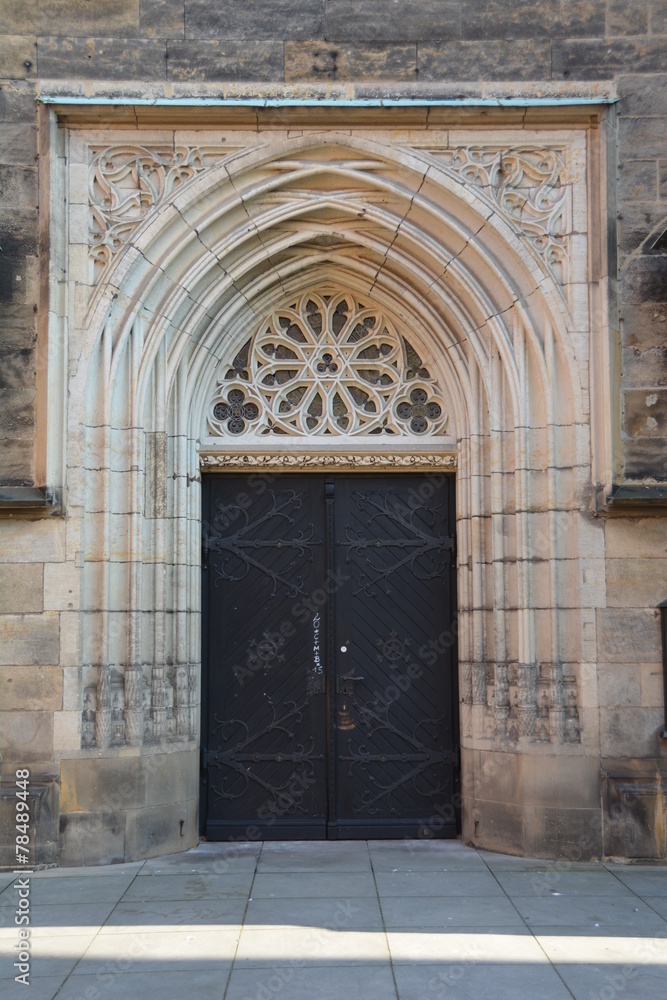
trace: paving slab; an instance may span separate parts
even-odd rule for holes
[[[74,975],[88,975],[108,972],[114,968],[124,972],[158,972],[162,970],[186,971],[197,969],[230,969],[234,957],[241,928],[234,931],[190,929],[157,933],[140,933],[96,936],[74,971]]]
[[[436,965],[396,966],[396,981],[400,1000],[438,1000],[451,997],[457,1000],[516,1000],[517,996],[526,997],[532,1000],[572,1000],[572,995],[556,971],[547,964],[522,964],[518,970],[512,963],[478,963],[455,962],[451,964]]]
[[[517,995],[536,1000],[591,1000],[592,996],[667,997],[667,865],[557,862],[514,858],[473,850],[456,841],[414,841],[206,844],[178,855],[125,865],[43,871],[30,876],[31,997],[40,1000],[147,1000],[180,1000],[196,993],[198,1000],[403,1000],[515,1000]],[[0,984],[3,1000],[26,995],[13,980],[13,954],[17,939],[14,877],[0,880]]]

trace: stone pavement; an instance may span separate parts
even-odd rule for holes
[[[665,1000],[667,996],[667,866],[550,862],[512,858],[466,848],[458,842],[390,842],[206,844],[181,855],[104,868],[48,870],[30,877],[31,953],[30,990],[13,982],[12,955],[19,934],[14,922],[18,893],[11,875],[0,875],[2,998],[28,997],[32,1000],[190,1000],[473,1000]]]

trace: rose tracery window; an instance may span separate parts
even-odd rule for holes
[[[448,418],[436,382],[416,350],[375,307],[364,306],[350,294],[329,295],[310,292],[296,300],[289,308],[277,310],[241,348],[217,384],[209,416],[209,430],[216,435],[266,434],[303,435],[421,435],[443,433]]]

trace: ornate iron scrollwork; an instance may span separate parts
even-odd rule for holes
[[[355,490],[353,495],[357,508],[367,516],[365,523],[369,530],[374,522],[385,519],[402,530],[400,537],[395,538],[386,533],[383,538],[372,532],[367,536],[349,526],[345,530],[346,541],[336,543],[346,550],[345,563],[350,564],[353,553],[369,567],[370,573],[360,572],[357,587],[353,591],[354,597],[364,593],[372,597],[377,596],[376,586],[381,585],[386,594],[390,594],[389,578],[396,571],[407,566],[419,580],[433,580],[445,571],[450,557],[451,541],[448,537],[430,533],[425,526],[433,517],[435,511],[444,509],[443,505],[427,505],[419,503],[409,506],[391,491],[384,495],[370,490],[365,491]],[[372,558],[372,554],[389,549],[396,552],[397,557],[388,565]]]
[[[213,717],[216,724],[212,735],[215,742],[226,744],[236,735],[235,743],[228,749],[216,749],[207,753],[207,765],[228,769],[218,787],[212,786],[213,795],[220,800],[235,800],[243,797],[252,783],[266,790],[274,803],[283,796],[281,809],[283,813],[293,813],[297,810],[298,800],[291,790],[285,805],[286,794],[296,780],[305,789],[314,779],[315,761],[324,760],[324,755],[315,753],[315,744],[312,736],[304,743],[293,745],[294,734],[290,728],[303,722],[303,714],[309,703],[307,698],[300,702],[288,701],[283,703],[281,714],[271,699],[266,700],[272,716],[264,726],[251,729],[247,723],[240,719],[221,719],[217,714]],[[290,763],[294,765],[279,783],[272,783],[264,774],[252,770],[252,765],[269,762]],[[253,748],[267,745],[276,733],[282,733],[291,749],[275,752],[262,752]],[[242,779],[241,788],[231,792],[226,786],[236,776]]]
[[[352,737],[347,740],[349,753],[341,755],[340,759],[349,763],[348,775],[352,777],[354,768],[358,767],[365,771],[372,764],[395,764],[406,763],[412,765],[407,771],[392,781],[383,782],[374,774],[368,772],[365,781],[373,787],[366,787],[359,798],[360,807],[355,812],[365,812],[372,816],[380,813],[380,804],[383,800],[389,813],[394,816],[400,816],[400,811],[393,802],[393,796],[410,782],[418,796],[434,799],[451,791],[440,781],[433,787],[419,787],[417,781],[431,767],[441,768],[444,764],[451,763],[451,751],[428,747],[418,735],[418,730],[432,725],[436,733],[441,731],[445,716],[423,719],[409,732],[393,724],[389,717],[390,705],[382,711],[377,702],[359,702],[352,694],[351,705],[354,714],[368,741],[382,731],[390,736],[393,744],[409,748],[397,753],[372,753],[364,742],[357,745]]]
[[[284,489],[282,499],[278,499],[274,491],[268,491],[272,505],[257,517],[251,520],[245,507],[240,504],[224,505],[218,501],[211,532],[206,540],[207,551],[221,553],[219,564],[213,563],[217,583],[221,580],[237,582],[245,577],[253,567],[272,579],[272,598],[276,595],[279,585],[285,588],[289,597],[307,596],[303,576],[290,574],[294,564],[293,559],[283,572],[263,563],[259,557],[263,551],[282,549],[293,550],[294,556],[303,557],[306,553],[312,562],[314,548],[322,546],[323,541],[314,538],[315,530],[313,522],[290,537],[276,537],[278,532],[273,531],[270,538],[257,537],[261,527],[270,521],[274,523],[280,518],[285,525],[294,525],[295,520],[290,513],[302,508],[307,493]],[[224,529],[238,521],[240,525],[233,534],[223,534]]]

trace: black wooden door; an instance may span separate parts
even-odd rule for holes
[[[209,839],[295,839],[454,836],[454,752],[457,745],[453,611],[453,476],[283,474],[270,477],[231,475],[208,476],[204,484],[204,637],[202,830]]]

